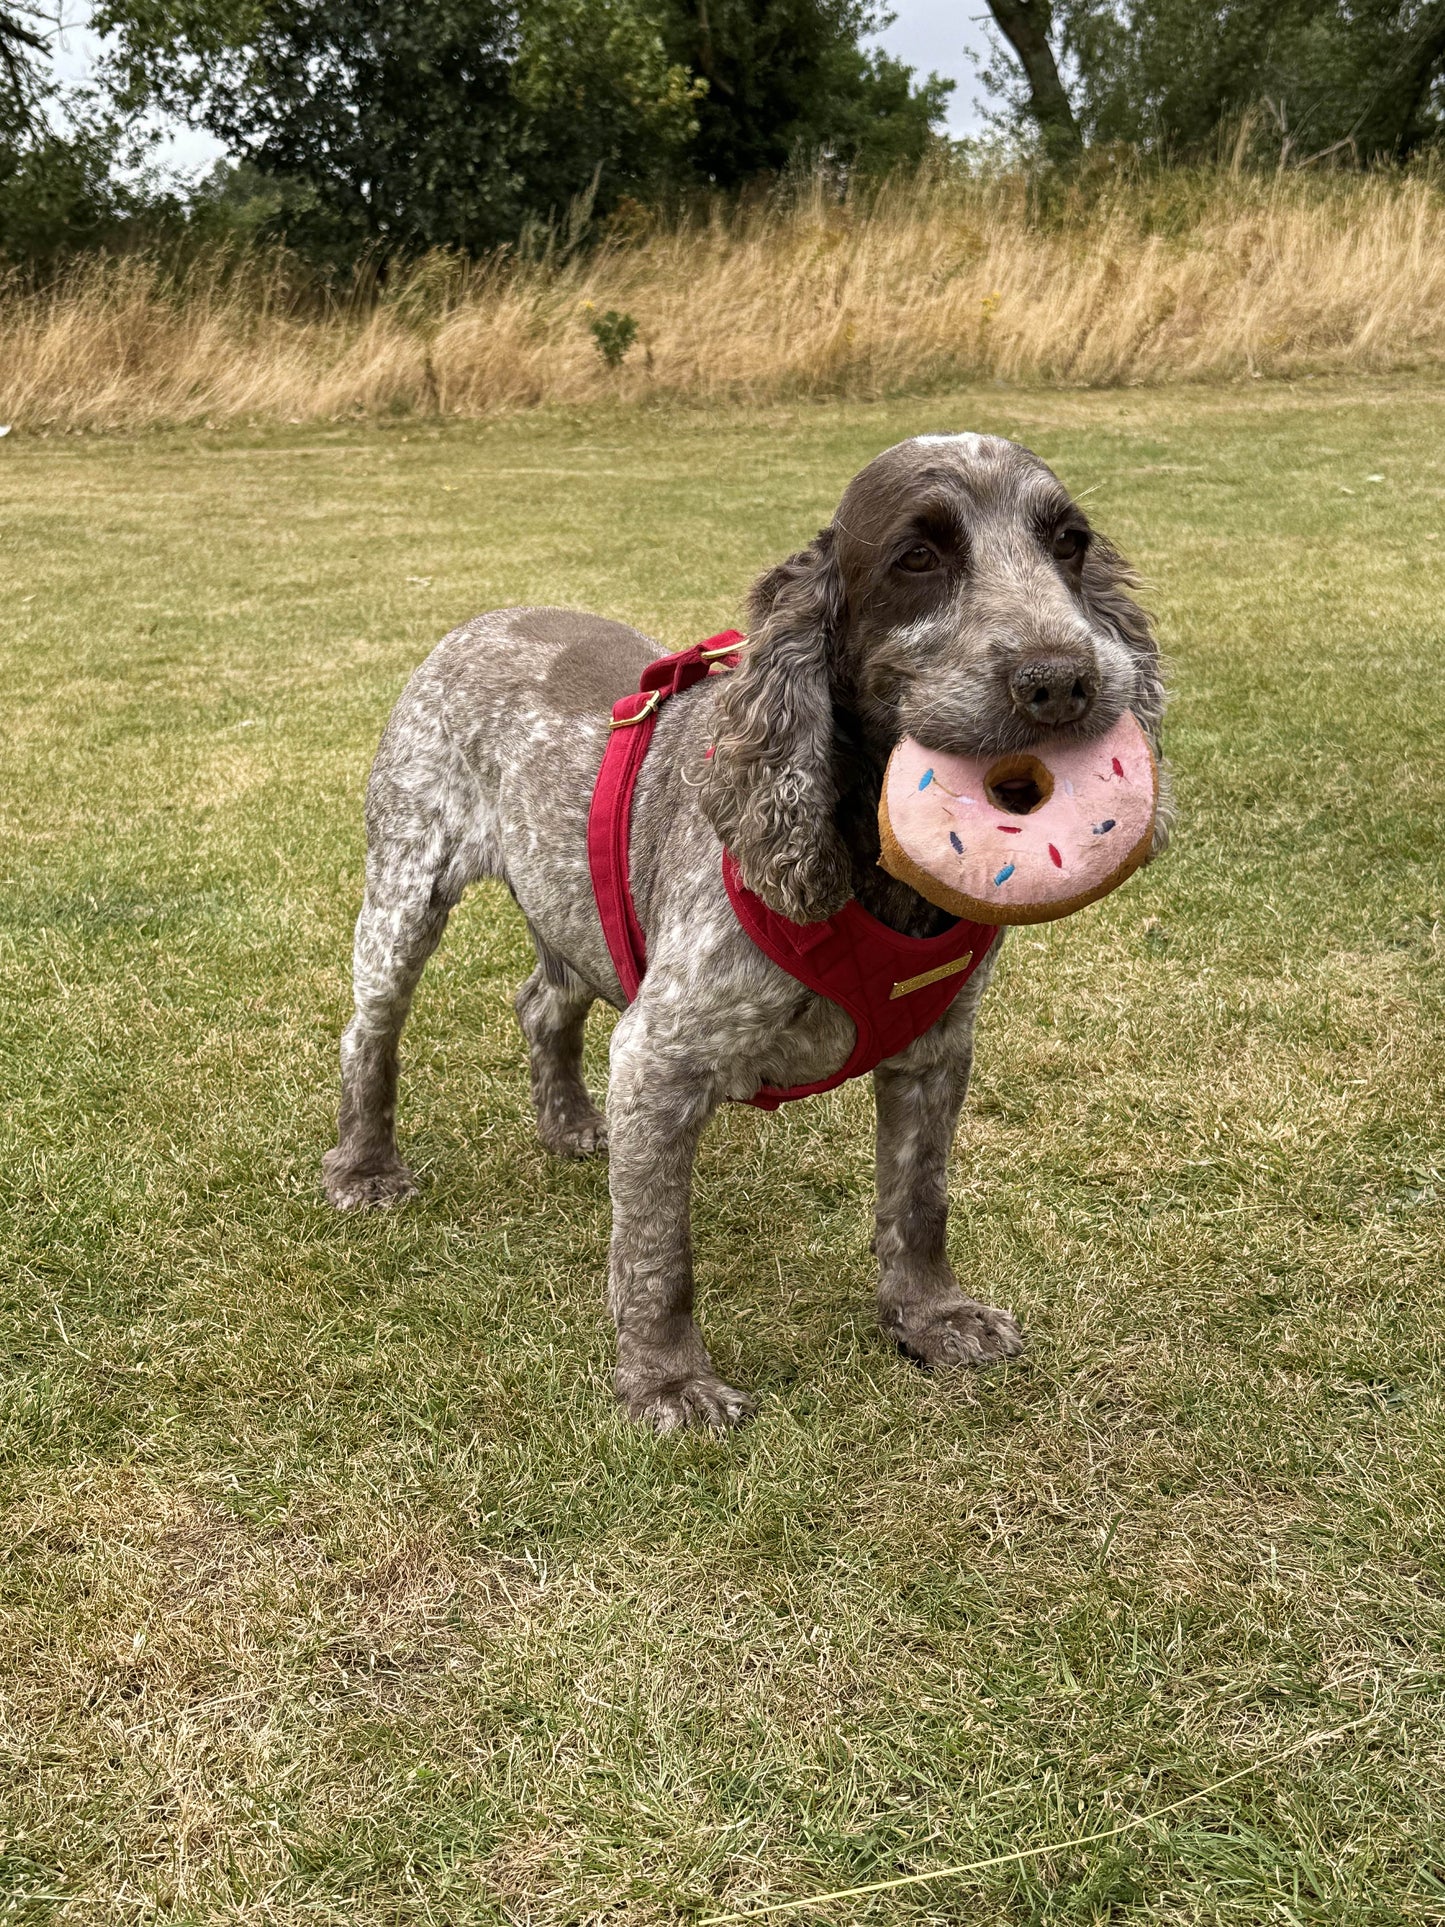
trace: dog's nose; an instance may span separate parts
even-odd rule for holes
[[[1039,726],[1056,727],[1077,723],[1089,712],[1097,692],[1097,678],[1092,669],[1071,655],[1030,656],[1017,664],[1010,677],[1010,694],[1016,709],[1028,721]]]

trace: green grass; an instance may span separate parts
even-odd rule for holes
[[[0,1467],[0,1921],[449,1923],[685,1920],[1060,1841],[1163,1806],[1373,1708],[1376,1719],[1117,1841],[817,1911],[828,1922],[1398,1922],[1445,1916],[1445,1406],[1442,1383],[1442,536],[1444,388],[1320,383],[1195,394],[974,396],[759,415],[556,413],[497,424],[0,443],[4,751],[0,759]],[[979,1072],[956,1154],[952,1246],[960,1273],[1026,1320],[1031,1353],[1007,1373],[930,1379],[889,1353],[870,1320],[870,1093],[859,1085],[768,1119],[736,1106],[712,1128],[699,1166],[696,1221],[703,1323],[724,1372],[760,1397],[745,1434],[657,1442],[612,1406],[603,1293],[606,1168],[551,1163],[533,1139],[509,995],[528,966],[520,919],[495,888],[467,900],[427,978],[406,1043],[402,1137],[426,1190],[403,1214],[339,1219],[320,1202],[316,1168],[331,1135],[366,766],[392,697],[433,639],[487,605],[555,599],[630,618],[675,646],[728,624],[750,574],[810,534],[864,458],[907,432],[964,425],[1017,434],[1042,452],[1144,570],[1172,666],[1176,849],[1103,906],[1013,941],[983,1017]]]

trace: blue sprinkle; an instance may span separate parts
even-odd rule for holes
[[[1014,873],[1016,865],[1009,863],[1000,870],[994,877],[993,881],[996,887],[1002,884]]]
[[[1105,819],[1093,826],[1093,834],[1097,835],[1104,834],[1112,830],[1116,825],[1116,819]]]
[[[934,772],[931,768],[924,773],[918,784],[920,792],[931,784],[934,779]]]
[[[949,838],[951,844],[956,853],[960,855],[964,854],[964,847],[961,840],[956,832],[950,831]]]

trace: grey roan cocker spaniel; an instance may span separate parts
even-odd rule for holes
[[[992,755],[1104,731],[1132,708],[1157,751],[1163,696],[1156,646],[1124,565],[1037,456],[1001,438],[926,434],[880,453],[850,483],[832,521],[808,546],[759,578],[750,594],[751,639],[732,673],[712,675],[661,705],[632,803],[631,885],[648,964],[638,996],[628,1005],[601,926],[589,869],[586,824],[614,704],[662,650],[633,628],[587,614],[532,606],[483,614],[448,635],[411,677],[386,726],[368,785],[366,892],[354,939],[354,1015],[343,1037],[339,1142],[324,1160],[325,1192],[337,1207],[388,1205],[416,1191],[394,1140],[399,1038],[422,970],[465,888],[479,878],[503,879],[526,917],[539,961],[516,997],[542,1142],[561,1156],[609,1150],[613,1209],[608,1297],[617,1332],[616,1392],[630,1415],[660,1429],[737,1424],[751,1403],[718,1377],[694,1320],[689,1185],[699,1134],[720,1102],[829,1077],[849,1058],[855,1028],[841,1006],[805,988],[752,942],[725,891],[720,845],[729,849],[742,883],[773,912],[803,925],[834,917],[851,897],[892,931],[931,938],[952,920],[877,866],[879,783],[892,748],[906,735],[941,753]],[[970,1072],[975,1015],[1001,945],[997,941],[933,1028],[873,1071],[877,1115],[876,1288],[883,1331],[924,1365],[981,1364],[1018,1354],[1024,1340],[1014,1316],[964,1295],[946,1256],[947,1158]],[[596,997],[618,1006],[605,1123],[580,1076],[584,1021]]]

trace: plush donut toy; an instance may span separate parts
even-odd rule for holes
[[[986,759],[951,756],[927,750],[910,737],[899,743],[888,762],[880,802],[881,866],[932,902],[962,919],[989,924],[1026,924],[1058,919],[1104,896],[1128,878],[1147,856],[1152,837],[1158,790],[1157,768],[1148,742],[1133,714],[1126,712],[1108,733],[1096,739]]]

